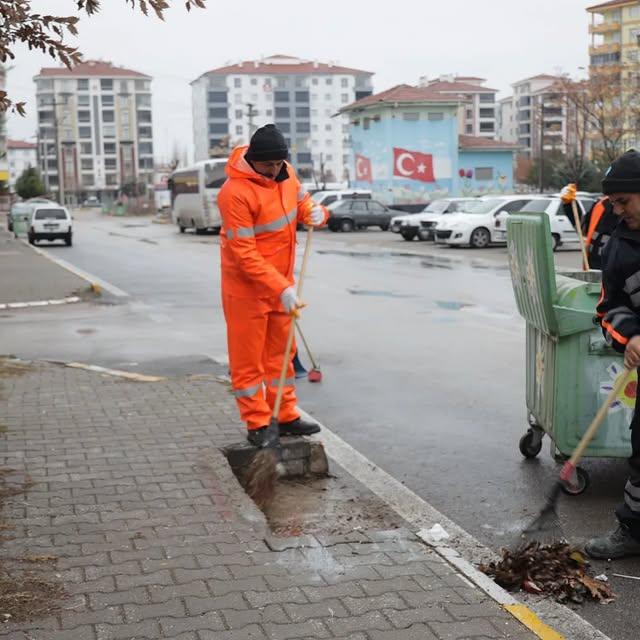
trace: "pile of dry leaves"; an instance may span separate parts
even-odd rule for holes
[[[550,545],[543,545],[533,542],[515,552],[504,548],[501,561],[480,565],[480,570],[494,579],[497,584],[509,590],[522,589],[531,593],[553,595],[558,602],[580,604],[589,599],[605,603],[611,602],[615,597],[608,583],[601,579],[597,579],[588,575],[588,564],[583,555],[566,543],[558,543]]]

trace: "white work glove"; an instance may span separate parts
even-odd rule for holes
[[[323,224],[325,219],[325,215],[323,207],[319,205],[315,205],[311,210],[305,222],[307,224],[313,226],[319,226]]]
[[[302,306],[296,294],[295,288],[291,286],[285,289],[280,295],[280,299],[283,306],[286,312],[290,314],[295,314],[298,308]]]

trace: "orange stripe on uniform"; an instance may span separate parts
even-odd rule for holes
[[[611,324],[603,320],[602,323],[603,328],[619,343],[625,345],[629,342],[629,338],[623,336],[614,329]]]

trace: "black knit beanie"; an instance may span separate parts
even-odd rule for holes
[[[250,161],[262,161],[285,160],[288,156],[288,148],[284,137],[277,127],[273,124],[269,124],[257,129],[251,138],[248,150],[245,155],[246,159]]]
[[[607,170],[602,181],[602,190],[604,194],[609,195],[615,193],[640,193],[640,153],[634,150],[629,150],[616,159]]]

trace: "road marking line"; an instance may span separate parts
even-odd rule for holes
[[[82,299],[76,296],[72,296],[62,299],[57,299],[38,301],[7,303],[0,303],[0,310],[5,309],[15,309],[33,307],[38,307],[52,305],[60,305],[80,302]]]
[[[450,536],[447,542],[427,542],[435,552],[538,637],[543,640],[612,640],[566,606],[544,599],[526,606],[480,571],[451,546],[452,542],[463,551],[467,557],[478,556],[495,558],[496,554],[455,523],[362,454],[301,408],[301,413],[305,418],[319,423],[322,429],[321,434],[311,437],[322,443],[328,456],[341,466],[366,487],[380,498],[394,511],[415,528],[421,540],[429,539],[428,532],[435,524],[440,524]],[[557,629],[561,630],[562,634],[541,621],[538,614],[542,617],[552,617]]]
[[[75,266],[60,258],[52,256],[47,252],[39,248],[34,246],[23,240],[25,244],[35,251],[68,271],[90,283],[92,290],[96,293],[100,293],[101,288],[118,297],[129,297],[129,294],[116,286],[98,277]]]
[[[164,377],[147,375],[106,368],[101,366],[75,362],[69,362],[63,364],[68,367],[81,369],[104,374],[116,377],[119,377],[138,382],[159,382],[167,379]]]

